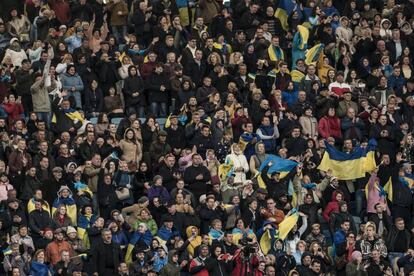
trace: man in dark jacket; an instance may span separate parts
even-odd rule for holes
[[[54,113],[54,119],[52,119],[52,128],[57,135],[63,132],[68,132],[72,135],[76,135],[78,130],[82,125],[81,120],[74,118],[82,118],[79,112],[74,110],[70,107],[70,103],[69,99],[64,99],[57,97],[54,101],[52,105],[52,109]],[[62,92],[61,95],[62,97],[66,96],[66,92]]]
[[[91,272],[95,275],[115,275],[118,267],[122,259],[120,245],[112,241],[112,232],[108,229],[104,229],[102,232],[102,238],[96,246],[92,247],[91,254]]]
[[[25,111],[31,111],[32,109],[32,102],[31,91],[30,89],[33,84],[35,79],[34,78],[33,71],[31,68],[31,62],[27,59],[26,59],[22,61],[22,67],[15,71],[16,81],[16,89],[17,95],[21,97],[22,99],[22,103]]]
[[[203,125],[199,134],[197,134],[194,140],[195,143],[191,145],[196,146],[197,150],[197,153],[201,155],[202,156],[206,156],[206,153],[208,149],[212,149],[215,147],[214,146],[210,130],[210,127],[207,125]]]
[[[163,63],[157,63],[155,67],[154,71],[148,78],[146,83],[147,93],[150,105],[151,114],[157,117],[165,118],[167,114],[167,104],[169,96],[169,80],[167,76],[163,71]]]
[[[302,137],[301,136],[301,132],[300,127],[299,127],[294,126],[291,132],[291,137],[286,140],[285,145],[288,151],[287,153],[289,157],[292,156],[298,156],[302,154],[306,149],[306,140]]]
[[[176,187],[177,179],[178,179],[182,176],[181,175],[178,170],[178,169],[175,165],[176,161],[175,157],[173,155],[169,154],[169,155],[165,157],[163,161],[161,163],[158,172],[159,175],[162,176],[163,181],[163,185],[169,192],[174,188]]]
[[[171,147],[173,150],[174,155],[179,156],[181,152],[182,149],[184,149],[187,143],[186,142],[185,135],[185,131],[184,127],[180,124],[179,125],[178,116],[174,114],[170,116],[170,127],[164,129],[168,134],[167,138],[167,142]]]
[[[386,241],[387,246],[388,250],[388,256],[390,264],[392,264],[395,258],[402,258],[409,248],[412,248],[411,241],[411,236],[410,231],[406,229],[404,221],[401,217],[397,217],[394,221],[394,224],[388,234]]]
[[[124,80],[124,87],[123,91],[125,98],[125,103],[127,111],[133,112],[134,110],[140,118],[144,117],[145,101],[144,87],[144,83],[142,79],[138,74],[138,69],[134,66],[130,66],[128,69],[129,76]]]
[[[198,49],[196,50],[195,51],[195,57],[194,59],[190,61],[188,65],[183,68],[187,69],[185,70],[185,74],[189,76],[196,86],[197,87],[201,85],[202,84],[202,80],[206,72],[206,65],[205,61],[202,60],[203,56],[203,54],[202,50]]]
[[[29,215],[29,226],[31,230],[32,236],[35,243],[36,245],[36,240],[40,240],[43,237],[44,233],[44,229],[51,227],[53,222],[50,216],[49,212],[45,211],[42,207],[42,206],[41,202],[37,201],[33,204],[35,205],[35,210],[32,211]]]
[[[211,181],[211,176],[209,170],[202,164],[203,160],[199,154],[194,154],[192,157],[192,165],[186,169],[184,173],[184,177],[185,183],[189,185],[188,188],[194,195],[197,200],[201,195],[206,194],[207,190],[207,182]]]

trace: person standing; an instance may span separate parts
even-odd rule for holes
[[[112,241],[112,232],[108,229],[104,229],[101,234],[102,238],[99,243],[92,247],[91,252],[91,271],[93,276],[104,275],[114,275],[117,273],[117,269],[122,260],[121,253],[120,245]]]

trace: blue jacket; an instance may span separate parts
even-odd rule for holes
[[[335,246],[337,246],[342,243],[346,241],[346,233],[341,229],[339,229],[339,230],[335,232],[334,237],[334,242]]]
[[[157,235],[159,237],[163,240],[165,241],[169,241],[172,238],[178,236],[179,238],[180,234],[175,228],[170,229],[172,230],[165,228],[167,227],[163,226],[158,230]]]
[[[113,241],[121,245],[127,246],[128,244],[128,239],[124,231],[122,230],[112,233],[112,241]]]
[[[161,201],[166,202],[168,202],[170,199],[170,195],[165,187],[152,185],[148,191],[148,198],[151,200],[156,197],[159,197]]]
[[[143,242],[144,243],[148,246],[150,246],[153,236],[149,230],[148,230],[144,233],[143,234],[137,231],[136,231],[133,233],[129,243],[135,245]]]
[[[247,160],[250,160],[250,157],[255,154],[255,144],[253,144],[250,142],[254,139],[252,138],[256,138],[256,143],[262,140],[261,139],[256,133],[251,133],[245,132],[240,136],[240,140],[245,142],[247,143],[245,148],[244,151],[244,155],[245,155]]]
[[[261,137],[261,139],[265,146],[265,151],[268,152],[272,152],[276,147],[276,139],[274,139],[278,136],[277,133],[275,138],[266,139],[263,137]],[[275,134],[275,130],[274,126],[271,125],[267,126],[260,125],[260,126],[257,131],[261,131],[262,136],[272,136]]]
[[[68,51],[71,53],[73,53],[73,50],[80,47],[82,44],[82,38],[75,35],[72,35],[64,40],[65,42],[68,46]]]
[[[156,253],[153,265],[154,271],[158,273],[168,262],[168,258],[167,254],[164,258],[160,258],[158,255],[158,253]]]
[[[287,103],[288,107],[290,107],[294,105],[297,102],[298,98],[298,92],[297,90],[291,91],[286,90],[282,92],[282,100]]]
[[[68,74],[69,73],[65,73],[61,75],[60,78],[62,84],[62,88],[67,90],[70,92],[72,92],[71,88],[75,86],[76,92],[81,92],[84,88],[84,86],[81,78],[76,72],[73,76]]]
[[[394,90],[395,93],[402,93],[403,89],[403,87],[405,84],[405,80],[401,75],[398,77],[392,75],[388,77],[388,86],[389,88]]]

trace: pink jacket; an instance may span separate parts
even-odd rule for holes
[[[368,189],[367,198],[367,212],[370,213],[376,213],[375,208],[375,204],[380,203],[385,205],[387,206],[387,202],[386,196],[381,195],[379,189],[377,185],[380,185],[379,180],[379,179],[375,173],[373,173],[370,178],[367,184],[367,191]],[[387,208],[387,212],[389,215],[389,210],[388,205]]]
[[[2,184],[4,183],[0,184],[0,201],[7,200],[8,196],[7,197],[8,190],[14,189],[12,185],[8,183],[6,184]]]

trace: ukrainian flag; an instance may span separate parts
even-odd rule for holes
[[[53,203],[52,208],[52,216],[54,215],[60,205],[64,205],[65,206],[67,210],[67,214],[74,226],[75,225],[77,224],[77,208],[75,200],[71,197],[65,198],[58,197]]]
[[[368,144],[367,148],[358,147],[350,154],[345,153],[338,150],[329,144],[325,141],[326,150],[324,154],[323,158],[318,168],[320,170],[325,171],[332,170],[332,175],[336,176],[340,180],[353,180],[359,178],[365,177],[365,173],[373,171],[376,167],[375,156],[375,149],[377,144],[375,140],[371,139]]]
[[[288,30],[289,27],[288,20],[289,15],[295,10],[299,9],[298,5],[295,0],[281,0],[278,7],[275,12],[275,17],[279,18],[280,21],[284,30]]]
[[[292,180],[289,180],[288,189],[288,195],[292,197],[292,199],[291,203],[293,208],[296,208],[297,206],[297,194],[294,189]]]
[[[297,31],[294,36],[293,40],[292,49],[292,65],[296,64],[297,59],[305,59],[305,51],[308,47],[307,44],[309,37],[309,29],[302,25],[298,25],[297,27]]]
[[[220,165],[219,167],[218,174],[220,178],[221,181],[226,181],[228,177],[230,177],[234,172],[234,166],[232,162],[228,159],[227,158],[225,163]]]
[[[12,251],[10,247],[8,247],[4,249],[3,248],[2,252],[4,256],[9,255],[13,254],[12,253]]]
[[[313,64],[314,66],[319,59],[321,53],[323,53],[324,46],[325,45],[321,43],[314,46],[305,53],[305,64],[308,65]]]
[[[293,82],[296,83],[300,83],[301,81],[305,76],[305,74],[300,71],[296,69],[295,69],[291,71],[291,77]]]
[[[272,245],[278,238],[279,236],[278,230],[273,228],[269,229],[266,229],[262,236],[261,236],[259,244],[262,251],[264,255],[267,255],[271,249]],[[265,222],[264,225],[264,226],[269,223],[267,222]]]
[[[275,155],[269,154],[267,159],[262,163],[259,169],[260,173],[271,161],[272,164],[269,169],[268,172],[270,174],[276,172],[280,173],[280,178],[287,176],[291,170],[297,166],[299,164],[296,162],[288,159],[284,159]]]
[[[258,184],[260,188],[267,188],[263,180],[260,172],[270,163],[268,162],[272,162],[272,166],[268,169],[268,174],[273,174],[271,173],[276,172],[280,173],[280,178],[283,178],[287,176],[292,169],[296,167],[298,163],[290,160],[281,158],[275,155],[270,154],[268,158],[262,163],[259,169],[259,173],[255,176],[257,178]]]
[[[279,235],[279,239],[280,239],[284,240],[292,229],[296,225],[299,218],[299,215],[296,209],[292,209],[291,214],[283,219],[283,221],[278,225]]]
[[[392,177],[390,177],[386,184],[385,183],[383,190],[384,188],[384,190],[387,195],[387,199],[391,202],[393,201],[393,192]]]

